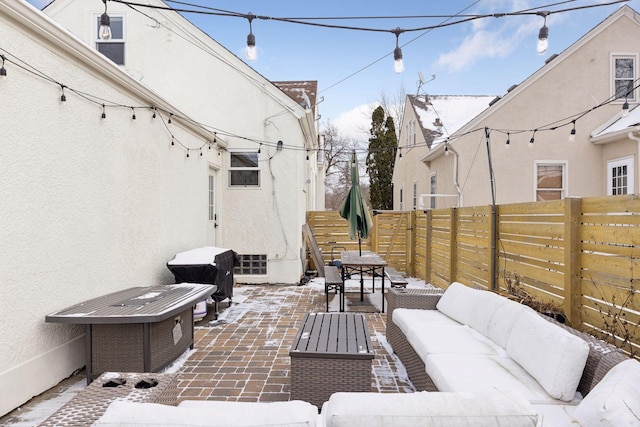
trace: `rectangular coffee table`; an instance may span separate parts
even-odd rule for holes
[[[309,313],[305,315],[290,351],[291,365],[291,399],[306,401],[320,407],[335,392],[371,392],[371,371],[374,354],[365,316],[359,313]]]

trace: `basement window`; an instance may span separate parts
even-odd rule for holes
[[[267,275],[267,254],[255,254],[249,255],[243,254],[245,255],[239,255],[240,260],[239,265],[235,267],[234,271],[234,275]]]

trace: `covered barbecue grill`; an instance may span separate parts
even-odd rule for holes
[[[184,252],[177,253],[166,265],[174,275],[176,283],[192,283],[213,284],[217,286],[217,290],[211,297],[214,302],[216,319],[218,314],[218,303],[228,298],[231,304],[233,295],[234,268],[239,262],[239,258],[236,252],[230,249],[215,247],[210,246],[192,249]]]

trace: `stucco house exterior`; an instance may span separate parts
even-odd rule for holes
[[[431,187],[425,191],[431,193],[434,187],[439,194],[458,194],[458,197],[436,197],[436,203],[428,208],[514,203],[547,200],[569,197],[587,197],[633,193],[637,191],[639,177],[637,163],[639,148],[635,107],[640,95],[638,91],[640,48],[640,15],[630,7],[624,5],[560,54],[549,57],[541,68],[517,86],[512,86],[504,96],[495,99],[490,106],[447,138],[442,139],[418,160],[426,166],[424,174],[431,179]],[[633,113],[622,120],[626,106]],[[491,160],[493,175],[489,174]]]
[[[191,120],[185,112],[136,79],[23,0],[0,0],[0,53],[2,60],[0,84],[4,105],[0,119],[3,153],[0,159],[0,235],[1,319],[4,330],[0,339],[0,416],[53,386],[85,365],[84,328],[44,322],[46,315],[82,301],[130,287],[173,283],[174,278],[165,265],[178,251],[208,245],[208,178],[211,169],[222,170],[226,147],[225,138]],[[169,125],[169,111],[175,115]]]
[[[399,149],[396,158],[393,176],[393,205],[395,210],[422,210],[435,207],[436,200],[444,198],[457,199],[458,194],[440,194],[440,190],[436,185],[435,176],[421,159],[431,151],[436,145],[444,140],[466,123],[488,107],[495,97],[486,95],[471,96],[451,95],[434,95],[418,94],[406,96],[402,123],[400,129]]]
[[[211,210],[207,241],[211,245],[232,248],[243,258],[235,278],[242,283],[298,283],[302,275],[302,226],[305,222],[307,210],[324,210],[324,172],[321,155],[318,163],[318,127],[314,87],[304,86],[306,103],[301,101],[261,75],[178,13],[168,10],[139,6],[131,7],[115,2],[106,3],[114,35],[108,43],[98,38],[99,19],[105,8],[101,0],[54,0],[42,11],[90,46],[110,56],[125,71],[173,103],[192,118],[225,139],[228,145],[221,155],[222,168],[211,168],[209,180],[215,200]],[[165,8],[170,6],[159,0],[148,0],[145,4]]]

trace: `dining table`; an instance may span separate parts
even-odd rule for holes
[[[370,274],[372,278],[372,293],[375,293],[375,285],[376,271],[381,270],[379,275],[382,279],[381,291],[382,293],[382,301],[381,312],[384,313],[385,267],[388,263],[378,254],[371,251],[348,250],[341,252],[342,273],[343,285],[343,291],[340,297],[340,311],[344,311],[344,297],[345,281],[353,273],[358,273],[360,277],[360,302],[364,301],[364,273]]]

